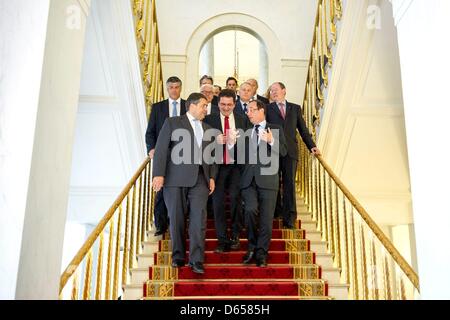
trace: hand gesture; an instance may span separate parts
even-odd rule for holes
[[[272,132],[270,128],[266,129],[268,130],[261,130],[259,134],[260,140],[261,140],[269,144],[272,144],[273,140],[273,136]]]

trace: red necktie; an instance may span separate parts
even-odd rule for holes
[[[279,105],[281,114],[283,119],[285,119],[286,115],[285,111],[285,107],[284,103],[280,103]]]
[[[227,136],[229,132],[230,129],[229,118],[228,116],[225,116],[224,126],[224,130],[225,136]],[[228,150],[227,143],[225,143],[224,150],[224,157],[223,162],[226,166],[227,165],[229,161],[227,160],[229,159],[228,154]]]

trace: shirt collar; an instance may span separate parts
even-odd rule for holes
[[[176,100],[174,100],[169,97],[169,105],[170,105],[172,106],[174,101],[176,101],[179,106],[181,102],[181,97]]]
[[[261,126],[258,128],[262,129],[265,129],[267,124],[266,120],[263,121],[257,125]],[[254,127],[256,126],[255,124]]]
[[[197,119],[188,112],[186,114],[190,122],[191,120],[191,122],[197,120]]]
[[[232,119],[234,119],[234,115],[232,112],[229,117],[230,121]],[[221,113],[220,112],[220,116],[222,120],[225,119],[225,116]]]

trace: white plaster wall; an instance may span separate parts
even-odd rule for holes
[[[406,1],[394,1],[394,15],[398,31],[405,111],[405,115],[412,190],[419,274],[422,299],[450,299],[450,294],[447,288],[450,283],[450,242],[447,237],[450,226],[450,210],[448,204],[448,183],[450,179],[450,152],[448,148],[450,105],[445,97],[448,90],[448,77],[450,66],[446,61],[446,55],[450,50],[450,43],[446,40],[450,31],[448,16],[450,12],[450,2],[445,0],[410,0]]]
[[[16,292],[15,299],[57,299],[59,294],[59,285],[65,222],[69,190],[70,172],[72,160],[72,151],[79,86],[86,16],[87,13],[77,0],[51,0],[50,6],[42,75],[33,151],[21,248]],[[75,15],[78,22],[74,28],[69,28],[68,19],[68,8],[77,7]],[[88,8],[89,2],[82,1]]]
[[[313,28],[317,5],[317,0],[286,0],[275,3],[269,0],[253,1],[217,1],[205,3],[199,0],[189,1],[181,1],[169,0],[157,2],[157,9],[163,65],[163,73],[164,79],[172,75],[179,75],[185,84],[183,93],[185,97],[190,91],[198,90],[198,56],[203,42],[216,32],[225,30],[230,27],[237,26],[246,31],[254,32],[264,43],[268,52],[269,63],[268,68],[268,82],[283,81],[288,87],[288,99],[298,103],[302,102],[306,75],[305,60],[309,59]]]
[[[35,125],[38,106],[39,93],[49,8],[49,1],[20,0],[16,1],[0,0],[0,155],[0,299],[14,299],[22,238],[23,227],[34,139]],[[30,38],[30,30],[34,31]]]

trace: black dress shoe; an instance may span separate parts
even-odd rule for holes
[[[204,268],[203,263],[199,262],[191,263],[190,261],[189,266],[192,270],[192,272],[199,274],[204,274],[205,272]]]
[[[267,267],[267,261],[266,257],[260,257],[256,259],[256,263],[257,267],[261,267],[263,268]]]
[[[185,265],[185,261],[183,260],[176,260],[172,261],[172,267],[177,268],[183,267]]]
[[[288,229],[293,230],[296,228],[291,224],[283,224],[283,229]]]
[[[248,251],[244,257],[243,258],[243,264],[250,264],[254,258],[255,254],[254,251]]]
[[[221,243],[219,243],[219,244],[215,250],[215,253],[220,253],[229,252],[230,250],[229,245]]]
[[[238,237],[234,237],[236,238],[231,239],[230,244],[231,244],[230,246],[231,250],[239,250],[240,248],[240,241]]]

